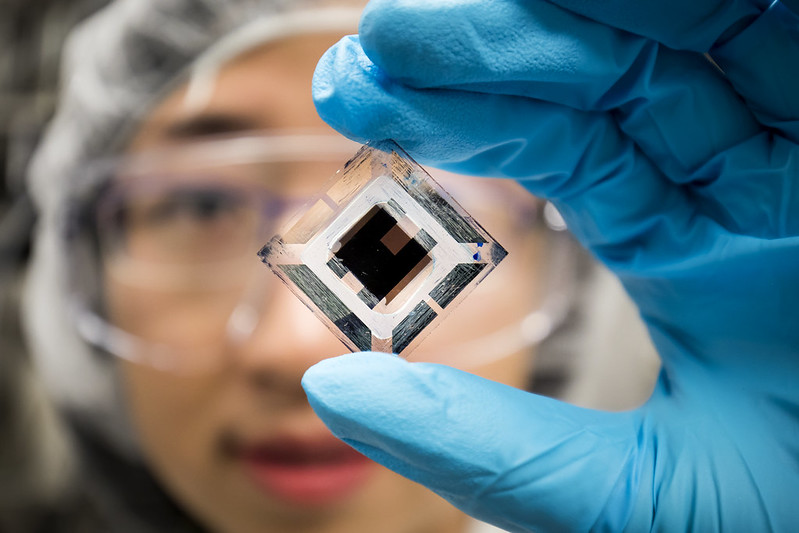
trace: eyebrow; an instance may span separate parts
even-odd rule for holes
[[[168,125],[165,131],[167,137],[177,139],[190,139],[222,134],[258,129],[260,125],[254,120],[240,115],[224,114],[215,114],[202,114],[183,119]]]

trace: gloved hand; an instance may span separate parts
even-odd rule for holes
[[[322,118],[347,135],[358,140],[392,138],[421,161],[460,172],[516,178],[535,194],[554,201],[577,238],[617,274],[640,309],[664,366],[652,398],[640,409],[619,414],[583,409],[507,387],[444,366],[408,362],[383,354],[354,354],[324,361],[308,370],[303,382],[313,407],[335,434],[378,462],[434,490],[471,515],[513,531],[795,531],[799,525],[799,121],[799,17],[777,3],[760,15],[744,0],[733,4],[700,0],[671,3],[616,0],[608,4],[573,0],[449,0],[374,0],[364,13],[359,36],[342,40],[320,60],[313,93]],[[555,4],[603,18],[601,23],[573,13]],[[708,51],[725,74],[694,50]],[[640,37],[611,27],[641,28]],[[628,5],[637,24],[624,26]],[[676,10],[667,17],[662,12],[667,4]]]

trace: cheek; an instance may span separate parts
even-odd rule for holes
[[[218,477],[221,466],[216,440],[219,429],[219,419],[215,412],[217,401],[216,384],[209,378],[202,380],[187,380],[138,365],[123,362],[123,373],[130,410],[145,454],[156,475],[176,492],[183,493],[208,485],[209,481]]]
[[[471,372],[491,380],[506,384],[521,389],[528,388],[533,370],[534,354],[532,348],[531,349],[513,354],[489,364],[472,369]]]

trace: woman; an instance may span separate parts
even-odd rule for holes
[[[74,433],[86,467],[84,487],[100,530],[157,531],[462,533],[483,528],[431,492],[371,462],[334,438],[310,409],[299,382],[305,370],[319,360],[347,352],[340,342],[259,262],[255,254],[358,148],[333,134],[316,115],[310,96],[310,80],[318,57],[344,34],[355,31],[360,8],[327,2],[153,1],[118,1],[88,22],[69,42],[62,104],[32,166],[31,183],[42,217],[26,300],[26,324],[31,347],[47,386]],[[544,206],[509,182],[440,177],[446,188],[510,251],[509,259],[411,354],[411,359],[445,362],[521,388],[529,382],[531,345],[547,335],[562,314],[565,299],[562,237],[546,230]]]

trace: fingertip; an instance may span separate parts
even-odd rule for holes
[[[380,57],[389,60],[393,57],[405,55],[408,43],[424,44],[424,41],[419,41],[415,36],[420,26],[426,22],[426,18],[420,17],[417,9],[408,9],[404,2],[377,0],[371,0],[362,12],[358,30],[366,55],[380,63]],[[411,37],[405,38],[410,31]]]
[[[444,4],[419,0],[372,0],[363,11],[359,25],[359,34],[364,54],[393,80],[414,87],[422,88],[433,84],[424,73],[429,70],[439,73],[453,68],[452,62],[459,62],[450,54],[466,52],[459,44],[458,38],[463,38],[465,19],[476,10],[465,5],[459,5],[455,10]],[[448,45],[442,46],[442,38]]]
[[[401,366],[409,363],[395,355],[377,352],[358,352],[322,360],[309,368],[300,381],[310,404],[315,412],[336,436],[343,438],[363,439],[364,428],[361,419],[371,419],[376,415],[368,408],[377,404],[375,400],[384,389],[384,384],[389,383],[401,373]]]
[[[340,93],[337,89],[339,85],[339,68],[342,61],[352,54],[353,38],[358,36],[345,36],[325,52],[318,61],[312,79],[312,96],[314,104],[320,116],[328,122],[335,117],[336,102],[340,97]]]
[[[302,378],[301,383],[308,396],[320,400],[328,397],[333,399],[342,397],[338,394],[341,390],[351,391],[355,390],[369,380],[379,379],[382,375],[389,374],[396,370],[397,365],[409,364],[404,360],[395,355],[379,352],[356,352],[322,360],[309,368]]]
[[[392,106],[385,105],[385,98],[380,89],[378,81],[382,74],[363,52],[358,35],[351,35],[343,38],[325,52],[317,64],[312,80],[312,98],[317,112],[322,119],[332,127],[347,137],[360,142],[365,142],[374,137],[373,115],[385,115],[384,109],[390,111]],[[378,124],[387,122],[376,118]]]

